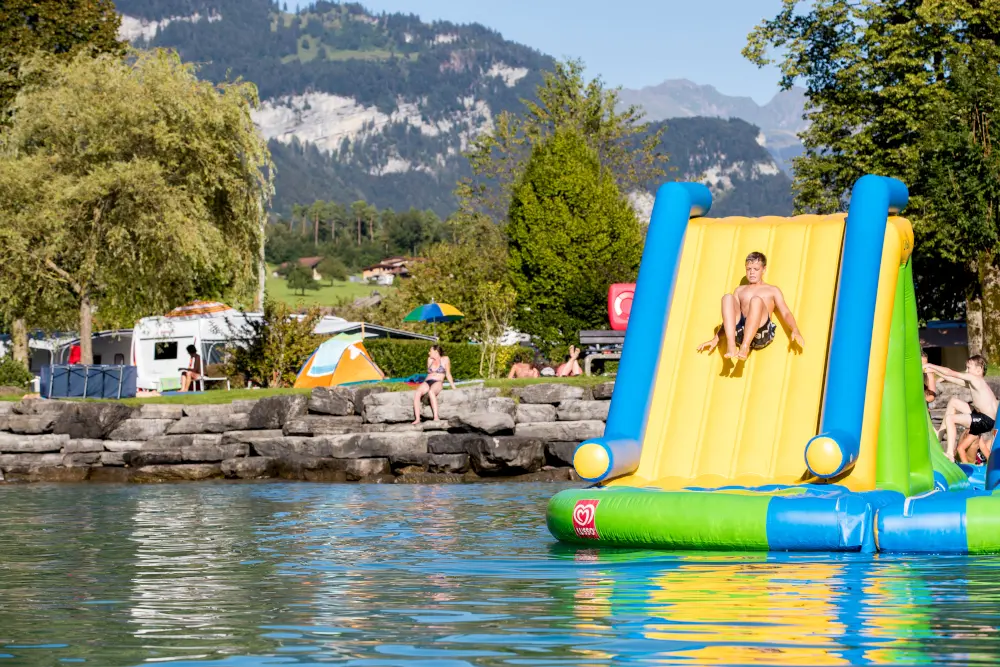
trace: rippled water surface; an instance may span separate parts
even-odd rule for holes
[[[543,525],[545,504],[558,487],[545,485],[411,486],[273,484],[145,486],[0,486],[0,665],[53,665],[83,662],[110,667],[169,661],[176,665],[600,665],[638,663],[655,665],[990,664],[999,661],[1000,558],[974,558],[670,553],[579,550],[556,545]]]

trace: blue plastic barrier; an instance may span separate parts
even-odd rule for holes
[[[110,365],[51,365],[42,367],[40,385],[40,395],[44,398],[84,398],[107,399],[132,398],[136,396],[137,386],[137,370],[135,366]]]

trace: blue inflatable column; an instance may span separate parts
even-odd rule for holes
[[[854,466],[859,455],[880,267],[888,215],[898,213],[906,206],[908,199],[907,187],[898,179],[868,175],[858,180],[853,189],[846,225],[836,305],[828,360],[820,434],[810,440],[805,449],[805,462],[810,472],[818,478],[834,478]]]
[[[673,182],[662,185],[658,190],[648,229],[622,355],[616,380],[604,437],[581,442],[574,455],[574,465],[579,475],[587,481],[597,482],[632,472],[638,467],[642,440],[651,400],[654,381],[674,288],[683,242],[689,219],[707,214],[712,204],[711,192],[702,184]]]

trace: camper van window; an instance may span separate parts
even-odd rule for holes
[[[177,359],[178,344],[175,340],[171,342],[161,342],[155,343],[154,352],[154,360],[164,360]]]
[[[102,359],[101,355],[97,354],[93,354],[92,356],[94,365],[101,365],[101,359]]]

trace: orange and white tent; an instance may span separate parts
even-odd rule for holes
[[[338,335],[322,343],[307,360],[297,377],[294,388],[330,387],[353,382],[384,380],[384,375],[371,358],[363,344],[363,337],[359,335]]]

